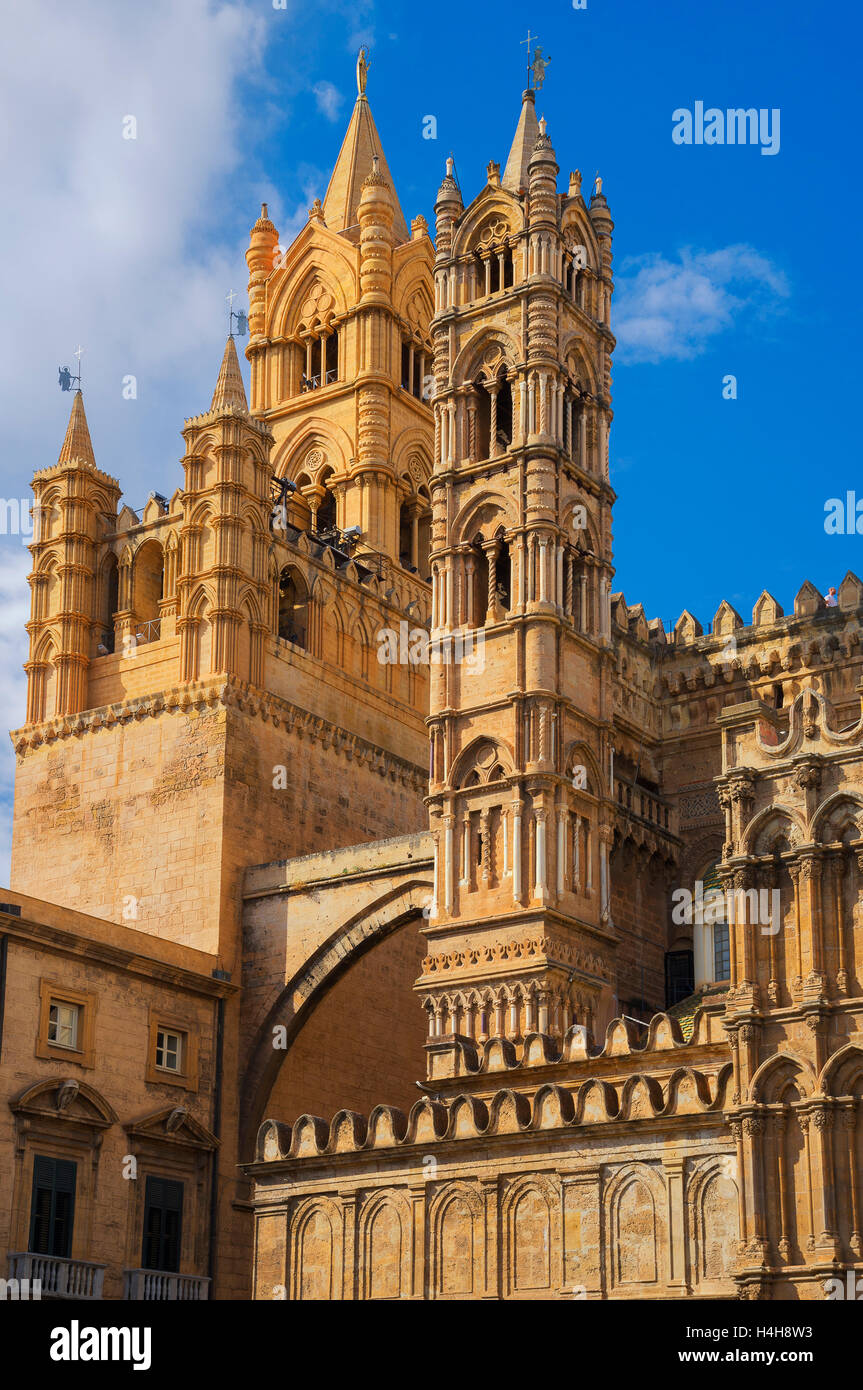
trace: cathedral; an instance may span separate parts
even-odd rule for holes
[[[140,517],[121,501],[121,482],[100,469],[79,390],[57,463],[35,473],[26,720],[11,734],[16,756],[12,878],[0,904],[0,1224],[8,1277],[66,1299],[823,1299],[829,1282],[863,1270],[863,723],[862,582],[849,572],[830,605],[805,581],[788,616],[765,590],[748,621],[723,601],[706,630],[686,608],[671,631],[614,588],[611,475],[613,222],[600,177],[584,192],[578,169],[564,178],[532,84],[523,93],[505,161],[492,160],[466,196],[448,159],[430,229],[423,215],[406,221],[372,113],[361,52],[354,109],[326,192],[287,249],[264,204],[248,240],[248,396],[230,335],[207,410],[184,421],[182,474],[170,499],[153,492]]]

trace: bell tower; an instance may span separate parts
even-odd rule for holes
[[[614,1015],[615,934],[610,912],[608,861],[612,832],[611,512],[614,496],[608,477],[612,335],[609,326],[613,225],[599,177],[588,208],[577,171],[559,194],[555,153],[543,119],[537,122],[534,90],[527,90],[503,179],[498,162],[489,163],[486,185],[466,208],[450,162],[436,201],[435,315],[433,320],[435,453],[431,563],[433,591],[430,818],[436,849],[436,895],[425,930],[429,951],[416,987],[429,1014],[429,1076],[459,1075],[466,1057],[498,1044],[513,1058],[532,1034],[551,1056],[575,1024],[595,1033]]]

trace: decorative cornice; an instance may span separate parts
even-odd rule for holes
[[[207,680],[194,682],[91,710],[23,727],[9,733],[16,754],[22,755],[44,744],[167,713],[230,707],[298,736],[311,739],[382,776],[401,783],[422,795],[428,791],[427,773],[417,765],[395,755],[323,718],[248,683],[220,676]]]

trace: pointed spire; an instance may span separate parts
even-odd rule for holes
[[[337,233],[356,226],[358,219],[358,208],[364,182],[376,156],[379,161],[378,172],[391,188],[395,208],[394,233],[398,241],[408,241],[409,235],[407,227],[365,91],[363,82],[324,198],[323,209],[326,225]]]
[[[229,336],[227,342],[210,408],[213,411],[229,409],[248,410],[247,400],[233,337]]]
[[[78,388],[74,397],[67,430],[58,460],[58,464],[67,464],[75,462],[85,462],[95,467],[95,458],[85,413],[82,392]]]
[[[531,89],[527,89],[523,92],[521,113],[501,183],[503,187],[516,194],[520,188],[528,188],[528,164],[540,132],[535,110],[535,92]]]

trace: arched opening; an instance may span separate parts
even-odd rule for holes
[[[399,517],[399,561],[405,568],[412,569],[416,568],[413,556],[412,540],[413,536],[413,520],[414,508],[410,502],[404,502],[400,504]]]
[[[419,487],[418,496],[421,500],[421,508],[418,521],[418,543],[417,566],[420,576],[429,582],[431,578],[430,571],[431,510],[430,499],[426,487]]]
[[[425,578],[429,573],[430,529],[431,518],[430,503],[426,489],[422,488],[401,502],[399,512],[399,561],[407,569]],[[410,482],[405,475],[405,483]]]
[[[472,573],[471,613],[473,626],[480,627],[485,623],[488,606],[489,568],[483,537],[479,534],[472,543],[471,554],[473,560]]]
[[[469,455],[476,461],[497,456],[509,449],[513,436],[513,411],[512,390],[503,367],[497,377],[492,382],[481,376],[474,384],[476,390],[472,400],[474,416],[472,431],[472,448]]]
[[[304,580],[297,570],[286,566],[281,572],[279,580],[278,625],[278,638],[305,649],[307,645],[308,629],[308,590]]]
[[[501,529],[497,534],[498,546],[495,561],[494,589],[497,603],[505,612],[511,608],[511,579],[512,571],[510,549]]]
[[[339,330],[322,331],[322,326],[317,323],[301,337],[299,345],[301,365],[300,378],[300,393],[307,392],[335,382],[339,375]]]
[[[328,485],[330,474],[327,474],[323,481],[325,488],[325,493],[318,506],[316,517],[316,532],[322,536],[329,536],[337,530],[337,515],[335,494]]]
[[[148,540],[138,551],[134,561],[133,584],[133,609],[137,624],[135,634],[137,645],[159,639],[160,602],[164,595],[164,558],[161,545],[156,540]]]
[[[694,966],[695,984],[696,990],[706,984],[727,982],[730,978],[730,931],[723,887],[718,875],[719,865],[718,860],[705,868],[700,875],[702,899],[703,905],[699,914],[703,921],[693,921]]]
[[[511,445],[513,434],[513,408],[511,386],[505,377],[500,377],[497,395],[496,422],[496,446],[495,453],[505,452]]]
[[[299,476],[296,481],[296,491],[288,495],[288,523],[299,531],[308,532],[311,528],[312,513],[307,492],[311,490],[312,486],[310,478],[304,473]]]
[[[490,447],[491,398],[484,379],[480,379],[475,384],[474,411],[474,446],[471,456],[474,460],[479,460],[489,457]]]
[[[339,334],[337,330],[328,334],[323,341],[323,363],[324,385],[332,384],[338,379],[339,369]]]
[[[101,569],[99,581],[99,627],[96,635],[97,647],[97,656],[113,653],[115,645],[114,618],[119,604],[119,577],[117,556],[111,552],[106,556]]]

